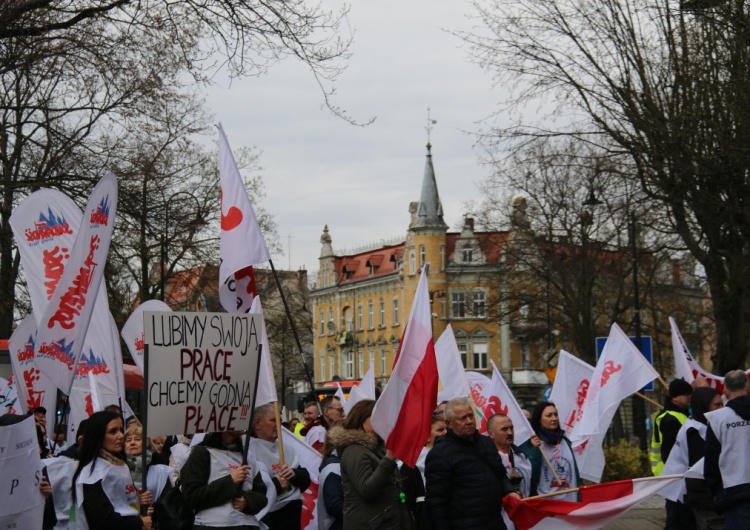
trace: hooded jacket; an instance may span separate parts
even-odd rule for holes
[[[396,462],[385,457],[386,451],[382,441],[375,434],[356,429],[345,429],[341,427],[335,427],[328,431],[329,439],[336,449],[341,461],[341,474],[344,493],[344,530],[358,530],[362,529],[379,530],[399,530],[412,528],[411,517],[405,505],[401,500]]]
[[[707,413],[708,427],[706,436],[704,472],[708,486],[714,497],[714,509],[720,513],[737,505],[750,503],[750,455],[747,450],[750,439],[750,394],[731,399],[724,408]]]

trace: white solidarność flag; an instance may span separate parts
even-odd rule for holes
[[[460,358],[460,354],[451,325],[449,324],[439,338],[435,344],[435,351],[438,369],[440,383],[440,387],[438,393],[438,402],[443,402],[458,397],[470,397],[471,393],[465,370]]]
[[[321,454],[307,444],[302,441],[290,431],[282,426],[281,433],[283,441],[285,446],[291,446],[299,457],[301,466],[305,468],[309,473],[311,480],[310,485],[307,490],[303,493],[303,503],[300,528],[303,530],[318,530],[317,513],[316,505],[318,497],[319,483],[319,470],[322,460]]]
[[[550,401],[556,405],[560,420],[560,427],[566,431],[572,442],[576,460],[581,476],[594,482],[600,482],[605,464],[605,459],[602,446],[604,438],[603,433],[589,435],[582,438],[575,438],[575,428],[582,416],[586,397],[595,368],[563,350],[560,353],[557,369],[557,373],[550,397]]]
[[[514,431],[514,445],[520,445],[527,441],[534,433],[530,424],[523,411],[504,380],[494,361],[490,360],[494,371],[491,380],[491,394],[497,401],[497,406],[502,409],[500,413],[507,415],[513,423]],[[492,416],[490,415],[487,420]]]
[[[54,384],[66,394],[70,393],[78,360],[84,348],[84,343],[96,302],[97,306],[102,298],[99,293],[114,225],[117,203],[117,180],[114,174],[110,173],[101,178],[89,197],[82,222],[63,274],[38,325],[35,359],[37,368],[46,374]],[[107,334],[110,329],[108,304],[105,312],[100,309],[96,312],[103,316],[100,329],[92,335],[92,340],[103,335],[107,337],[101,351],[91,348],[86,353],[89,359],[93,354],[98,364],[103,354],[111,348],[112,341]],[[42,281],[41,277],[34,281]],[[106,295],[103,299],[106,304]]]
[[[54,428],[54,413],[56,406],[56,388],[46,375],[37,369],[34,360],[34,348],[36,333],[36,323],[33,315],[29,315],[20,322],[9,339],[9,348],[11,363],[16,383],[16,388],[22,403],[20,408],[23,413],[31,412],[38,407],[43,407],[48,411],[47,424],[48,433]]]
[[[43,189],[33,193],[18,206],[11,217],[11,225],[19,245],[22,264],[27,277],[36,324],[39,325],[70,261],[71,251],[80,232],[83,215],[70,198],[56,190]],[[110,314],[105,286],[100,281],[83,348],[83,362],[79,362],[76,371],[76,379],[94,376],[105,394],[115,401],[124,393],[119,340],[117,331]],[[95,224],[114,217],[114,211],[108,212],[108,200],[96,204],[95,199],[87,210],[87,224]],[[69,346],[55,345],[46,348],[62,358],[68,358]],[[52,430],[54,406],[46,406],[49,412],[48,430]],[[67,394],[71,388],[61,388]],[[88,383],[84,381],[83,388],[88,388]],[[39,342],[35,337],[35,350]]]
[[[42,528],[45,499],[39,489],[43,465],[39,455],[34,418],[30,416],[20,422],[0,427],[0,447],[5,448],[0,454],[0,467],[3,486],[0,490],[0,528],[29,529]]]
[[[219,279],[220,289],[220,302],[227,312],[248,312],[256,292],[254,275],[252,266],[270,260],[270,255],[246,189],[222,126],[219,123],[219,165],[221,192],[220,267]]]
[[[411,467],[415,467],[418,456],[429,435],[431,427],[431,414],[435,408],[437,397],[438,376],[433,339],[432,324],[427,277],[427,263],[420,277],[408,321],[398,351],[392,374],[373,410],[371,422],[373,428],[385,441],[385,445],[398,458]]]
[[[165,303],[159,300],[149,300],[140,304],[132,313],[122,328],[121,335],[130,352],[133,359],[142,375],[144,372],[143,362],[144,348],[144,325],[143,312],[148,311],[171,312],[171,308]]]
[[[608,338],[593,374],[591,384],[588,389],[582,415],[571,440],[585,438],[591,435],[604,434],[611,422],[621,401],[641,389],[648,383],[659,377],[658,374],[620,328],[617,324],[613,324]]]

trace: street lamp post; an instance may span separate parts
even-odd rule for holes
[[[206,224],[204,219],[200,211],[200,203],[197,197],[188,191],[181,190],[174,193],[167,198],[165,202],[165,226],[160,238],[160,297],[161,301],[165,301],[166,276],[167,257],[168,243],[169,243],[168,234],[170,222],[170,207],[174,198],[180,195],[184,195],[190,197],[195,203],[197,207],[196,216],[188,225],[195,228]]]
[[[635,344],[638,350],[642,352],[642,341],[640,315],[639,286],[638,269],[637,240],[636,223],[635,214],[631,211],[628,215],[628,232],[632,254],[633,284],[633,311],[632,320],[635,336]],[[632,396],[633,424],[633,432],[638,437],[641,450],[647,450],[647,439],[646,422],[645,403],[639,396]]]

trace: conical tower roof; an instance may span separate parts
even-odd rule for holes
[[[421,194],[416,214],[409,229],[438,229],[447,230],[448,226],[443,219],[443,211],[438,192],[431,152],[431,144],[428,142],[425,167],[422,184]]]

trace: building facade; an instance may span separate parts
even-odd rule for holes
[[[557,243],[535,242],[527,229],[524,198],[515,199],[508,231],[476,232],[473,219],[465,217],[461,232],[450,232],[444,220],[432,158],[431,147],[428,143],[420,200],[409,205],[410,222],[404,241],[348,255],[336,255],[328,225],[322,230],[318,277],[310,293],[313,323],[314,374],[317,385],[338,377],[343,380],[360,379],[373,365],[376,379],[382,385],[388,380],[422,269],[428,263],[434,338],[439,338],[448,325],[452,327],[465,369],[490,374],[493,361],[514,388],[528,402],[539,400],[542,390],[549,382],[544,370],[551,355],[562,347],[575,353],[566,340],[566,330],[557,324],[561,309],[550,309],[549,294],[544,305],[544,282],[533,269],[534,253],[545,247],[557,255],[570,252]],[[667,344],[670,329],[665,319],[670,315],[669,302],[678,296],[681,304],[699,305],[705,302],[704,293],[697,286],[671,285],[667,281],[658,292],[660,312],[655,318],[663,318],[666,330],[662,346]],[[597,248],[589,243],[589,250],[584,249],[607,273],[599,272],[602,283],[626,274],[617,264],[622,252]],[[592,301],[594,333],[606,334],[615,314],[605,306],[612,297],[602,296],[599,308]],[[583,284],[587,279],[585,270],[559,273],[581,275]],[[630,321],[627,313],[618,315],[622,320]]]

